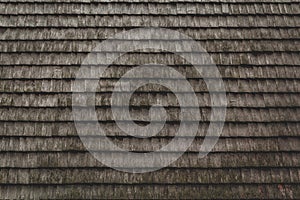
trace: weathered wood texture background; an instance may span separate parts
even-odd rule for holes
[[[0,199],[24,198],[29,199],[134,198],[160,199],[165,198],[229,199],[300,199],[300,33],[300,2],[296,0],[252,0],[247,2],[240,0],[142,0],[104,1],[94,0],[1,0],[0,5],[0,186]],[[84,147],[77,134],[72,118],[72,104],[71,83],[85,56],[97,43],[116,33],[136,27],[146,27],[155,26],[172,28],[188,35],[201,43],[211,55],[217,65],[224,80],[228,98],[228,107],[226,121],[222,135],[214,149],[206,158],[198,159],[197,152],[202,141],[209,123],[210,105],[209,95],[204,82],[196,76],[192,68],[183,60],[169,53],[164,54],[139,52],[124,55],[107,70],[107,76],[99,82],[95,102],[100,123],[110,130],[109,135],[115,144],[133,151],[150,151],[160,148],[171,140],[179,124],[178,112],[179,108],[175,96],[165,88],[151,85],[139,89],[132,99],[132,110],[134,119],[142,124],[148,121],[148,106],[161,101],[168,109],[168,121],[161,133],[150,139],[134,139],[121,132],[114,123],[109,109],[111,93],[114,84],[122,74],[136,65],[157,62],[170,65],[185,75],[194,87],[201,106],[201,121],[196,139],[188,151],[179,160],[168,167],[155,172],[143,174],[132,174],[115,171],[103,165],[92,157]]]

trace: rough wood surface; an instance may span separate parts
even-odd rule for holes
[[[189,199],[300,199],[300,19],[300,2],[292,0],[252,0],[248,1],[236,0],[103,0],[1,0],[0,5],[0,184],[0,199],[111,199],[115,198],[148,199]],[[139,139],[128,136],[117,127],[110,111],[111,92],[119,78],[129,70],[138,65],[148,63],[159,63],[171,66],[187,77],[196,93],[201,108],[184,108],[188,113],[190,109],[200,109],[200,122],[195,141],[185,154],[169,166],[158,171],[144,174],[134,174],[119,172],[109,168],[96,160],[84,147],[75,128],[72,113],[72,82],[76,79],[75,75],[85,57],[98,43],[117,33],[137,27],[149,26],[171,28],[187,35],[199,42],[213,58],[223,78],[227,95],[228,106],[226,120],[220,139],[212,151],[206,158],[199,159],[197,153],[208,128],[210,116],[210,99],[205,82],[185,60],[171,53],[154,51],[150,52],[140,51],[123,55],[108,68],[98,84],[95,97],[90,101],[96,105],[99,123],[108,130],[109,139],[120,147],[136,152],[146,152],[158,149],[171,141],[179,126],[179,104],[174,94],[165,88],[157,85],[147,85],[140,88],[132,97],[130,104],[132,115],[138,124],[144,125],[149,122],[149,109],[152,104],[160,103],[165,106],[168,114],[167,123],[159,134],[149,139]],[[192,135],[179,137],[179,142],[186,142]],[[105,155],[123,154],[119,152],[105,151]],[[171,46],[176,41],[168,41],[158,41]],[[113,50],[109,53],[120,54],[120,51]],[[91,140],[102,138],[90,136]],[[93,146],[95,151],[99,150],[99,146]],[[162,152],[170,155],[177,152]],[[187,122],[187,127],[193,122]],[[91,71],[98,69],[91,67]]]

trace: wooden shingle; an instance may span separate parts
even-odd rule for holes
[[[0,155],[0,199],[111,199],[115,198],[150,199],[300,199],[300,161],[300,122],[300,51],[300,3],[292,0],[251,0],[246,2],[241,0],[120,0],[1,0],[0,5]],[[227,105],[226,119],[220,138],[210,154],[200,159],[198,153],[210,123],[211,101],[205,81],[187,61],[169,52],[141,50],[125,54],[113,62],[98,82],[95,99],[89,99],[89,104],[94,104],[100,125],[107,130],[107,135],[112,142],[120,147],[138,153],[158,150],[172,140],[180,126],[180,111],[190,112],[196,109],[200,112],[198,129],[193,143],[181,157],[167,167],[151,173],[135,174],[121,172],[110,168],[95,159],[82,143],[75,127],[72,112],[72,95],[76,74],[87,55],[96,45],[117,33],[134,28],[151,27],[169,28],[184,33],[198,42],[209,53],[221,74],[227,95]],[[149,108],[155,104],[162,104],[167,112],[167,121],[162,130],[156,136],[145,139],[131,137],[117,126],[111,112],[111,94],[119,78],[132,68],[147,63],[168,64],[186,77],[196,93],[200,107],[180,107],[176,96],[165,87],[149,84],[139,88],[132,97],[130,103],[131,115],[138,125],[146,126],[150,121]],[[104,139],[94,135],[87,135],[93,149],[100,155],[106,156],[123,155],[121,151],[111,151],[106,145],[100,146],[93,141]],[[97,74],[99,69],[109,62],[111,54],[120,55],[121,50],[112,46],[109,52],[92,54],[99,60],[101,65],[90,68],[92,74]],[[194,134],[189,133],[176,139],[180,145],[177,152],[163,152],[159,155],[175,155]],[[167,72],[150,74],[160,77],[171,84],[181,85],[185,80],[175,80]],[[183,47],[183,41],[154,41],[157,47]],[[194,123],[194,119],[187,117],[183,123],[188,130]],[[127,84],[135,85],[148,77],[137,77]],[[128,45],[139,46],[143,41],[126,41]],[[123,105],[118,101],[117,109],[121,114]],[[176,94],[182,97],[190,94],[183,92]],[[212,82],[216,80],[209,74],[208,79]],[[127,121],[121,118],[120,122],[126,125]],[[87,82],[86,90],[92,92]],[[88,112],[81,113],[88,119]],[[139,165],[133,159],[131,165]],[[129,92],[124,88],[123,93]],[[162,122],[156,121],[157,126]]]

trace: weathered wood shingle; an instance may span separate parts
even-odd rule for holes
[[[260,1],[224,0],[145,0],[141,1],[133,0],[1,0],[0,5],[0,172],[0,199],[74,199],[125,198],[148,199],[177,198],[210,199],[300,199],[300,42],[300,2],[291,0],[264,0]],[[129,137],[117,127],[110,111],[111,93],[116,82],[124,73],[138,65],[148,63],[159,63],[171,66],[186,76],[195,90],[200,106],[200,124],[195,140],[185,154],[169,166],[158,171],[144,174],[133,174],[121,172],[111,169],[96,160],[86,149],[79,138],[73,122],[72,109],[72,82],[76,79],[75,75],[87,54],[100,42],[117,33],[137,27],[149,26],[171,28],[187,35],[199,42],[211,55],[223,78],[226,91],[228,108],[225,124],[220,139],[210,154],[200,160],[197,153],[208,128],[211,110],[209,94],[205,83],[185,60],[171,53],[149,52],[140,51],[126,54],[115,61],[108,69],[99,83],[95,97],[95,102],[99,123],[109,131],[108,136],[118,146],[137,152],[146,152],[155,150],[170,142],[179,126],[179,105],[173,93],[166,88],[151,84],[140,88],[132,97],[131,104],[132,116],[141,125],[149,123],[149,106],[159,102],[166,106],[168,113],[167,123],[158,135],[149,139],[140,139]],[[191,134],[178,139],[183,142],[190,139]],[[107,155],[120,154],[119,152],[106,151]],[[164,41],[164,45],[172,45],[173,41]],[[109,53],[120,53],[115,49]],[[163,152],[168,155],[177,152]]]

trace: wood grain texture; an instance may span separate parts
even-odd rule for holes
[[[103,0],[1,0],[0,6],[0,199],[190,199],[300,199],[300,65],[300,2],[291,0],[264,0],[260,1],[224,0]],[[133,174],[116,171],[104,165],[93,157],[82,144],[75,127],[72,114],[72,84],[76,77],[76,73],[87,54],[100,42],[117,33],[134,28],[149,26],[170,28],[190,36],[202,45],[212,57],[224,81],[228,105],[226,119],[220,139],[210,154],[200,160],[197,153],[209,126],[211,100],[205,82],[187,61],[171,53],[152,50],[150,53],[142,50],[126,54],[117,59],[106,71],[98,84],[95,97],[90,103],[95,103],[99,122],[108,131],[107,135],[112,142],[120,147],[138,153],[156,150],[169,143],[173,138],[180,125],[180,107],[174,94],[164,87],[149,84],[138,89],[130,101],[131,114],[140,126],[149,123],[149,107],[160,102],[167,109],[167,122],[160,133],[150,139],[138,139],[129,136],[117,127],[110,111],[111,94],[118,79],[129,70],[144,63],[159,63],[171,66],[186,77],[196,92],[200,108],[184,108],[186,112],[196,109],[200,111],[200,121],[195,140],[185,154],[169,166],[158,171],[144,174]],[[120,55],[121,51],[113,50],[102,55],[101,66],[89,68],[94,73],[105,64],[110,53]],[[121,152],[104,151],[99,153],[107,156],[122,155]],[[191,133],[177,139],[180,144],[192,138]],[[156,41],[169,46],[183,41]],[[168,79],[169,83],[180,84],[182,80]],[[142,78],[137,77],[131,84],[137,84]],[[171,156],[177,152],[162,152]],[[89,135],[91,140],[102,138]],[[94,151],[100,150],[96,144]],[[186,123],[187,127],[191,125],[191,121]]]

